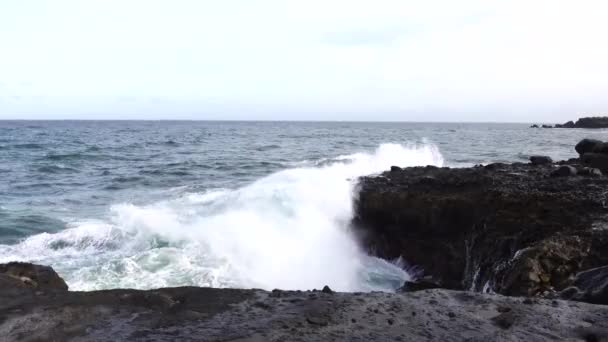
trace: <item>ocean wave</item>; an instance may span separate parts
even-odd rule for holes
[[[107,220],[72,222],[69,228],[53,234],[40,234],[31,236],[16,245],[0,245],[0,261],[24,260],[51,264],[75,291],[126,287],[145,289],[166,286],[183,286],[246,287],[296,289],[321,288],[324,284],[341,291],[393,290],[410,276],[398,265],[369,256],[360,249],[348,226],[353,214],[352,204],[356,177],[382,172],[392,166],[443,165],[443,158],[436,147],[430,144],[414,145],[382,144],[372,153],[358,153],[336,157],[324,164],[297,167],[276,172],[238,189],[221,189],[199,193],[182,193],[179,197],[143,206],[126,203],[113,205]],[[125,178],[126,182],[139,180]]]

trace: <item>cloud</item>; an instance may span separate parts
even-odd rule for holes
[[[225,113],[226,118],[256,119],[246,113],[270,113],[268,118],[299,119],[313,118],[318,119],[418,119],[418,112],[433,120],[471,120],[526,121],[532,118],[562,120],[574,117],[581,111],[608,112],[608,66],[608,46],[602,42],[608,34],[608,23],[603,19],[608,7],[603,1],[493,1],[333,0],[329,1],[229,0],[225,1],[97,0],[84,2],[75,0],[25,1],[0,3],[1,98],[20,96],[20,100],[0,101],[0,117],[14,115],[37,117],[64,115],[87,117],[92,112],[135,116],[204,118],[209,109]],[[45,97],[44,106],[33,97]],[[157,104],[160,97],[166,105]]]

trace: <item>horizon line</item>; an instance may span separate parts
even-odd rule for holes
[[[88,119],[83,119],[0,119],[0,122],[26,122],[30,121],[47,122],[134,122],[284,122],[307,123],[440,123],[483,124],[532,124],[536,123],[540,124],[553,123],[551,122],[531,121],[527,122],[517,121],[432,121],[400,120],[319,120],[294,120],[256,119],[117,119]]]

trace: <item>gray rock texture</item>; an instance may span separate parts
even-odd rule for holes
[[[570,301],[529,299],[438,289],[399,294],[377,293],[327,293],[320,291],[276,291],[221,289],[186,287],[144,291],[132,290],[118,290],[87,292],[72,292],[54,289],[34,289],[18,287],[2,287],[0,291],[0,335],[3,341],[211,341],[257,342],[268,341],[518,341],[608,341],[608,307]]]

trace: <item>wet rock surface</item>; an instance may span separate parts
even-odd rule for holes
[[[491,341],[600,340],[608,339],[608,307],[570,301],[537,299],[527,302],[522,298],[438,289],[401,294],[377,293],[345,293],[322,291],[274,291],[180,287],[145,291],[131,290],[116,290],[85,292],[73,292],[57,289],[38,289],[14,286],[2,288],[0,292],[0,335],[3,341],[233,341],[246,342],[269,341]]]
[[[49,266],[37,265],[29,263],[15,262],[11,262],[6,264],[0,264],[0,289],[7,287],[20,287],[42,289],[48,289],[67,290],[68,287],[64,280]]]
[[[568,288],[561,293],[562,298],[583,301],[596,304],[608,305],[608,266],[591,269],[577,274],[577,275],[572,283],[572,287]]]
[[[578,159],[572,159],[566,162],[523,164],[498,164],[457,169],[430,167],[407,168],[360,179],[358,200],[355,207],[356,216],[353,222],[364,246],[370,253],[389,260],[401,257],[409,265],[420,271],[420,275],[433,277],[445,288],[495,292],[507,295],[554,295],[572,284],[577,273],[592,268],[608,265],[608,178],[601,175],[599,170],[589,168]]]

